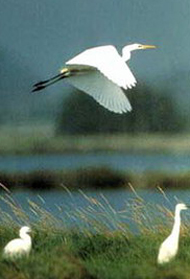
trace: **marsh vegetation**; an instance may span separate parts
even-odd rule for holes
[[[175,259],[167,265],[161,266],[156,264],[158,249],[160,244],[170,232],[173,221],[173,212],[166,207],[144,202],[144,200],[134,191],[134,198],[126,206],[126,210],[122,214],[127,218],[129,209],[132,213],[132,218],[138,228],[138,232],[134,232],[127,223],[119,221],[113,219],[114,213],[114,209],[108,200],[106,206],[101,202],[83,194],[90,204],[85,210],[80,210],[73,208],[73,212],[68,212],[71,219],[75,213],[86,223],[85,227],[75,226],[70,230],[63,221],[58,220],[41,207],[29,200],[30,208],[38,217],[37,221],[32,224],[32,234],[33,244],[32,251],[29,257],[24,258],[12,261],[8,261],[3,258],[1,253],[0,260],[0,275],[1,279],[8,278],[26,279],[31,278],[50,279],[54,278],[59,279],[99,279],[122,279],[126,278],[131,279],[137,278],[142,279],[148,278],[163,279],[163,278],[188,279],[190,270],[189,264],[190,258],[189,215],[183,214],[183,224],[181,230],[179,253]],[[1,251],[7,242],[18,234],[18,227],[29,222],[27,216],[11,197],[11,193],[7,193],[6,199],[7,203],[15,214],[17,221],[13,220],[6,212],[1,212],[0,241],[0,247]],[[107,222],[103,222],[95,217],[101,214],[105,216]],[[114,229],[110,230],[108,223],[114,223]],[[62,221],[62,227],[59,226]],[[163,224],[163,216],[165,220]]]

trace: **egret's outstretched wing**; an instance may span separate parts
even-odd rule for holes
[[[116,113],[121,113],[129,111],[132,109],[128,99],[120,87],[119,87],[114,83],[107,79],[105,76],[95,69],[85,73],[84,75],[74,75],[67,78],[67,81],[74,86],[80,90],[84,91],[85,92],[91,96],[99,103],[107,109]]]
[[[96,68],[101,72],[109,79],[120,87],[126,89],[134,87],[136,84],[136,80],[134,76],[129,68],[125,62],[121,57],[114,46],[109,45],[107,46],[102,46],[89,49],[76,56],[70,60],[65,63],[68,65],[86,65],[91,66]]]

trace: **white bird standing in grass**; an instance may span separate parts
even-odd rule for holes
[[[109,110],[116,113],[124,113],[132,110],[130,102],[124,93],[122,89],[126,90],[136,86],[137,81],[126,63],[131,57],[131,52],[135,50],[156,48],[152,45],[144,45],[135,43],[130,45],[125,46],[122,50],[122,54],[121,57],[114,46],[110,45],[95,47],[84,51],[70,60],[66,62],[66,66],[62,68],[59,74],[47,80],[39,82],[35,84],[32,92],[38,91],[66,77],[71,84],[76,88],[85,92],[91,96],[100,104]]]
[[[14,239],[9,242],[4,248],[3,253],[5,258],[16,258],[29,255],[31,249],[32,243],[32,241],[30,236],[31,235],[27,234],[31,232],[31,230],[28,226],[24,226],[20,228],[19,234],[20,238]]]
[[[179,240],[180,228],[181,219],[180,214],[181,210],[185,210],[189,208],[189,206],[188,206],[183,203],[180,203],[176,205],[175,210],[174,223],[173,228],[171,233],[160,246],[157,260],[158,264],[163,264],[167,263],[175,257],[178,251]]]

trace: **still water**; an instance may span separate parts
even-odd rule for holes
[[[60,155],[44,155],[22,156],[0,156],[0,171],[13,172],[22,171],[22,172],[38,170],[53,170],[70,169],[74,169],[83,167],[98,166],[106,166],[113,169],[120,170],[137,172],[154,171],[164,171],[177,172],[186,171],[190,170],[190,154],[158,154],[154,154],[114,153],[92,153],[75,153]]]
[[[47,221],[49,217],[51,221],[53,216],[56,218],[55,225],[59,226],[80,228],[95,228],[95,222],[98,227],[97,222],[107,228],[112,230],[121,228],[121,224],[124,224],[130,227],[133,231],[137,231],[137,225],[134,219],[134,213],[140,218],[141,222],[148,227],[152,227],[156,220],[163,223],[166,218],[166,211],[162,209],[165,208],[173,211],[177,202],[184,202],[190,205],[190,190],[171,190],[163,193],[159,189],[151,190],[138,190],[135,194],[132,190],[126,189],[108,190],[97,191],[93,190],[77,191],[70,192],[65,189],[59,191],[55,190],[38,192],[23,191],[19,191],[11,193],[11,198],[3,193],[1,193],[0,206],[1,213],[0,218],[3,222],[4,217],[6,221],[8,214],[20,225],[27,223]],[[190,223],[190,212],[186,212],[182,214],[186,221]],[[22,215],[13,209],[15,205],[21,209]],[[9,206],[11,202],[14,206]],[[9,200],[9,204],[5,201]],[[170,215],[170,222],[172,219]]]
[[[167,192],[163,193],[157,189],[153,190],[138,190],[136,194],[131,190],[122,189],[110,190],[92,190],[75,191],[71,193],[65,189],[58,191],[54,190],[37,192],[23,191],[12,192],[10,196],[0,192],[0,221],[6,220],[9,216],[21,225],[26,223],[37,222],[42,222],[46,217],[46,223],[49,216],[56,218],[56,225],[60,226],[86,228],[93,227],[98,222],[110,229],[117,229],[122,224],[126,224],[133,230],[137,229],[134,220],[134,214],[138,210],[138,215],[141,221],[148,226],[157,220],[165,220],[165,213],[159,206],[167,208],[173,211],[176,203],[181,201],[190,204],[190,190],[167,190]],[[72,169],[97,166],[106,166],[113,169],[125,171],[141,172],[150,171],[164,171],[177,172],[188,171],[190,168],[190,155],[143,154],[103,153],[86,153],[55,155],[12,156],[0,156],[0,171],[13,172],[24,172],[38,170],[51,170]],[[190,221],[190,211],[182,215]],[[15,208],[24,213],[22,217]]]

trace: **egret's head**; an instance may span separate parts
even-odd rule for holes
[[[153,45],[149,45],[137,44],[132,45],[134,46],[134,50],[137,49],[137,50],[140,49],[154,49],[157,47]]]
[[[29,233],[31,232],[31,228],[27,226],[23,226],[22,228],[21,226],[20,233],[20,234],[24,234]]]
[[[190,206],[187,205],[183,203],[178,203],[176,206],[176,210],[180,210],[179,211],[188,209],[189,207],[190,209]]]
[[[157,47],[153,45],[145,45],[137,43],[135,43],[130,45],[125,46],[122,50],[122,56],[125,61],[129,60],[131,55],[130,53],[135,50],[146,49],[153,49]]]

